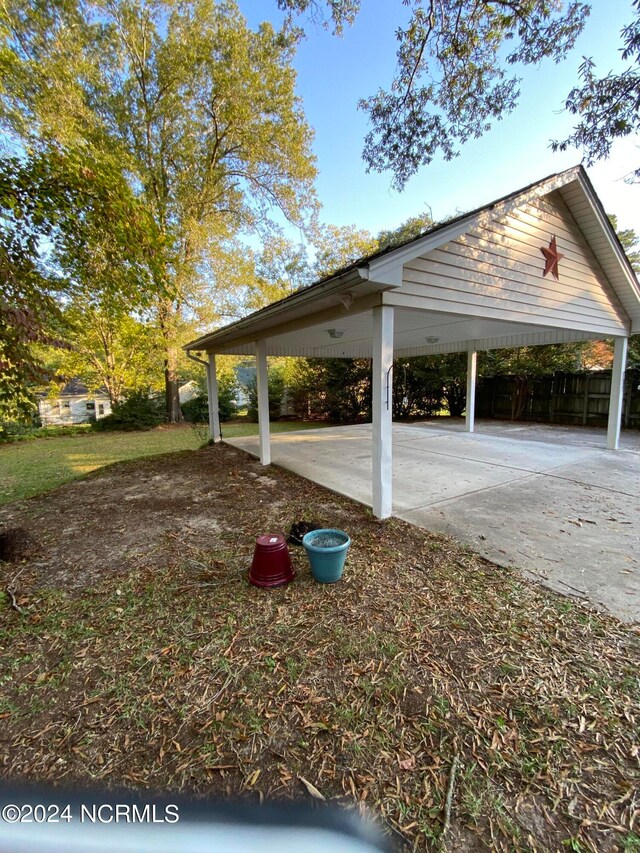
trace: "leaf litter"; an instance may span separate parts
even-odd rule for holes
[[[91,494],[72,483],[40,498],[6,507],[1,518],[25,528],[39,549],[19,564],[0,564],[0,589],[10,588],[23,613],[5,603],[0,608],[0,772],[3,777],[65,784],[94,783],[207,795],[264,799],[306,797],[375,815],[401,848],[417,850],[630,850],[640,834],[639,637],[635,629],[488,562],[452,540],[395,520],[379,523],[366,508],[273,466],[260,483],[261,466],[239,450],[219,446],[116,466],[93,476]],[[343,582],[328,587],[314,583],[301,549],[290,549],[298,576],[291,585],[273,590],[254,589],[245,579],[257,535],[285,531],[300,517],[348,531],[352,541]],[[68,542],[63,567],[59,565],[67,517],[83,532]],[[147,493],[131,514],[122,495],[141,484]],[[216,522],[193,527],[193,516]]]

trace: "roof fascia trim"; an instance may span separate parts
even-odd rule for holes
[[[407,246],[400,247],[387,255],[372,261],[368,265],[368,279],[383,284],[394,287],[402,287],[403,279],[403,267],[405,263],[428,252],[442,244],[468,231],[469,224],[477,217],[471,216],[450,228],[446,227],[434,234],[429,234]]]
[[[228,336],[244,337],[255,324],[276,317],[290,307],[311,304],[318,300],[337,293],[344,289],[347,290],[366,278],[361,267],[350,271],[336,279],[332,279],[313,285],[278,302],[267,306],[229,325],[200,337],[182,348],[186,351],[202,351],[207,349],[208,345]],[[261,332],[255,337],[266,337]]]
[[[610,246],[619,261],[624,273],[637,297],[640,301],[640,287],[634,271],[604,210],[586,174],[581,171],[578,176],[579,184],[585,195],[594,215],[597,219]]]

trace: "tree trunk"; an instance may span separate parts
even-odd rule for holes
[[[516,380],[516,389],[515,394],[512,398],[511,415],[511,421],[518,421],[524,414],[530,390],[530,384],[527,378],[518,377]]]
[[[455,417],[461,417],[466,405],[466,383],[464,386],[460,383],[454,382],[449,382],[445,389],[445,397],[450,416]]]
[[[158,307],[158,317],[164,345],[165,355],[164,361],[166,408],[167,423],[180,423],[184,421],[180,406],[179,393],[178,358],[178,348],[175,333],[176,309],[170,299],[162,299]]]
[[[165,366],[166,411],[167,415],[167,421],[170,423],[180,423],[184,421],[180,406],[179,393],[178,360],[178,348],[174,345],[168,345],[166,349]]]

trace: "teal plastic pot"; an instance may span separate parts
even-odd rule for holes
[[[320,583],[334,583],[340,580],[342,576],[348,550],[351,543],[350,537],[343,531],[335,529],[319,529],[307,533],[303,538],[302,543],[309,560],[313,577]]]

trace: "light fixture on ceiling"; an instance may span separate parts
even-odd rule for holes
[[[428,344],[434,344],[440,341],[439,337],[433,336],[427,336],[425,339]]]
[[[331,338],[336,339],[337,339],[341,338],[344,334],[344,330],[333,328],[331,328],[327,330],[327,332]]]
[[[339,298],[342,303],[347,310],[350,308],[353,303],[354,298],[352,293],[348,292],[340,296]]]

